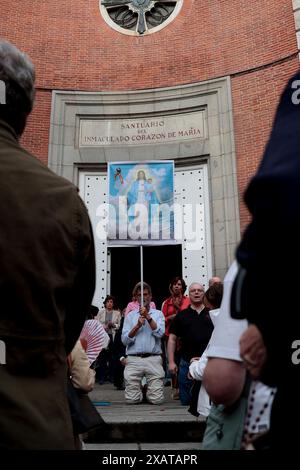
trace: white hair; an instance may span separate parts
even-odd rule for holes
[[[10,43],[0,39],[0,80],[9,85],[7,93],[7,104],[10,104],[9,90],[14,87],[15,84],[22,89],[27,101],[28,113],[32,109],[35,93],[34,87],[35,75],[34,67],[31,61],[27,55],[23,53]]]
[[[189,291],[191,290],[192,286],[196,285],[201,286],[201,287],[203,290],[204,292],[204,286],[199,282],[195,282],[197,281],[193,282],[192,282],[189,287]]]

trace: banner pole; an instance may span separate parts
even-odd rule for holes
[[[141,306],[144,306],[144,302],[143,289],[144,291],[143,282],[144,282],[143,279],[143,245],[140,245],[140,262],[141,280]]]

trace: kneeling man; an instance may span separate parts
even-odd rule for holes
[[[124,373],[125,385],[125,398],[128,403],[140,403],[143,398],[141,383],[144,376],[147,381],[147,386],[146,397],[148,402],[154,404],[159,404],[163,402],[164,398],[164,392],[163,379],[165,374],[162,366],[161,347],[161,340],[165,331],[165,320],[162,312],[154,309],[150,309],[151,296],[152,294],[149,284],[143,283],[143,301],[144,305],[138,310],[131,311],[125,318],[122,334],[122,342],[126,347],[127,361]],[[141,305],[141,287],[137,292],[137,298]]]

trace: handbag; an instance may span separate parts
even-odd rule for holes
[[[67,389],[67,394],[71,416],[73,427],[73,431],[75,435],[85,433],[97,429],[105,427],[106,423],[100,415],[91,401],[87,393],[81,391],[73,386],[71,379],[68,376]]]
[[[224,405],[212,405],[210,413],[208,417],[205,431],[203,439],[203,450],[239,450],[241,449],[244,427],[248,404],[248,398],[251,381],[250,377],[246,376],[245,384],[241,396],[234,404],[229,407],[225,407]]]

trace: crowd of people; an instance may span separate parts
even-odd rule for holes
[[[204,287],[198,283],[192,283],[189,288],[189,295],[185,296],[186,282],[177,275],[169,284],[170,295],[163,303],[159,311],[152,300],[152,292],[149,284],[143,282],[143,306],[141,302],[141,282],[134,286],[131,300],[122,312],[117,306],[115,297],[108,295],[104,301],[104,307],[98,311],[97,307],[91,306],[93,318],[86,321],[80,337],[88,355],[92,359],[91,364],[96,372],[96,381],[101,385],[107,382],[113,383],[117,389],[125,389],[125,398],[128,403],[138,403],[144,401],[154,404],[161,403],[164,399],[164,386],[169,376],[172,380],[173,399],[179,399],[182,405],[189,405],[191,400],[191,389],[194,382],[188,376],[189,363],[193,360],[201,356],[206,347],[213,329],[213,324],[209,315],[209,302],[205,305]],[[221,280],[212,278],[209,282],[215,286],[208,289],[207,294],[216,286],[222,286]]]
[[[0,277],[1,310],[0,321],[0,340],[5,346],[5,357],[0,366],[0,449],[54,449],[61,450],[77,448],[66,393],[68,374],[75,388],[88,392],[93,388],[96,379],[100,385],[109,380],[119,389],[125,388],[125,401],[136,405],[144,400],[155,405],[164,402],[164,381],[171,373],[174,399],[178,398],[183,406],[190,406],[190,412],[208,417],[213,408],[221,404],[228,410],[239,400],[245,388],[246,377],[252,377],[241,448],[296,448],[298,436],[299,400],[298,362],[291,359],[299,324],[296,301],[290,291],[275,294],[273,273],[286,273],[297,280],[298,270],[299,203],[296,195],[299,187],[300,171],[298,152],[298,107],[292,99],[294,81],[299,82],[300,74],[296,74],[288,84],[280,100],[272,134],[261,165],[246,193],[246,202],[253,218],[237,250],[237,261],[232,264],[222,283],[220,278],[212,278],[206,291],[200,282],[192,282],[185,296],[186,284],[178,275],[169,284],[169,295],[158,310],[152,299],[152,288],[145,282],[134,287],[131,300],[123,311],[118,308],[114,297],[108,294],[101,309],[91,305],[95,286],[95,254],[92,230],[88,214],[75,186],[54,173],[21,147],[19,141],[33,106],[35,73],[30,59],[9,43],[0,41],[0,81],[5,84],[6,100],[0,106],[0,208],[1,220],[0,243],[1,264]],[[286,403],[292,403],[292,420],[286,408]],[[281,316],[284,311],[289,312],[288,319]]]

